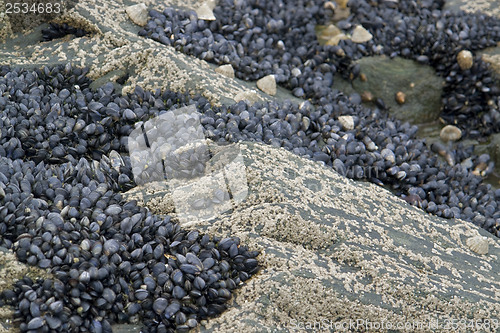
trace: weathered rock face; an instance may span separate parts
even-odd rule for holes
[[[284,150],[258,144],[242,143],[240,147],[245,163],[249,189],[248,197],[232,211],[221,215],[211,221],[194,223],[193,227],[215,234],[236,236],[251,247],[263,252],[258,258],[263,266],[262,270],[237,292],[231,308],[219,317],[205,321],[199,331],[232,331],[237,324],[237,331],[260,332],[289,329],[324,320],[342,325],[361,319],[367,321],[401,323],[416,321],[427,323],[438,318],[441,324],[447,318],[492,318],[500,312],[500,245],[498,240],[483,230],[460,220],[446,220],[425,214],[383,189],[371,184],[354,182],[319,164],[299,157]],[[175,215],[168,192],[158,192],[147,201],[153,210]],[[479,255],[468,248],[467,240],[477,235],[486,236],[489,244],[488,255]],[[129,197],[139,198],[150,190],[135,188]]]

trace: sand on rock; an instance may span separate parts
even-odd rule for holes
[[[19,262],[13,252],[4,248],[0,248],[0,293],[8,289],[12,289],[13,284],[18,280],[25,277],[29,277],[34,280],[38,278],[46,278],[50,276],[48,273],[43,270],[36,267],[31,267]],[[13,329],[12,320],[14,309],[9,306],[0,306],[0,333],[16,331]]]

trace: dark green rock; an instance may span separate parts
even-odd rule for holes
[[[443,79],[437,76],[433,68],[429,66],[419,64],[414,61],[396,57],[392,59],[384,56],[375,56],[373,57],[366,57],[356,61],[360,64],[361,71],[368,79],[364,82],[359,78],[354,80],[352,86],[357,92],[361,94],[365,91],[370,91],[375,98],[381,98],[389,109],[389,113],[401,120],[417,124],[429,122],[438,119],[441,106],[441,99]],[[400,91],[406,95],[406,102],[401,105],[396,102],[395,94]]]

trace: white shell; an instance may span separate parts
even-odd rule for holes
[[[357,25],[353,31],[352,33],[351,40],[356,43],[363,43],[369,41],[373,38],[373,35],[362,26],[361,25]]]
[[[270,95],[275,95],[276,93],[276,83],[274,75],[268,75],[256,81],[257,87],[264,92]]]
[[[132,21],[136,24],[140,26],[144,26],[147,24],[148,18],[148,11],[146,6],[143,2],[139,4],[133,5],[126,8],[126,12]]]
[[[466,242],[466,243],[470,250],[479,254],[487,254],[489,249],[489,246],[487,238],[482,236],[473,236],[475,237],[468,238]]]
[[[216,72],[230,78],[234,78],[235,77],[234,72],[232,65],[228,64],[224,65],[223,65],[216,68],[215,71]]]
[[[341,124],[345,130],[350,130],[354,129],[354,120],[352,116],[339,116],[338,119]]]
[[[203,3],[201,6],[196,9],[196,12],[198,16],[198,19],[210,21],[212,21],[216,20],[216,18],[213,13],[213,12],[208,3]]]
[[[440,136],[443,141],[455,141],[460,139],[462,135],[462,131],[457,127],[452,125],[448,125],[444,127],[443,127],[440,133]]]
[[[319,36],[322,39],[326,39],[326,40],[330,39],[335,36],[343,32],[338,28],[338,27],[333,24],[331,24],[322,30],[322,31]]]
[[[335,11],[336,7],[337,7],[335,3],[331,1],[328,1],[324,3],[323,7],[326,9],[332,9],[330,10]]]
[[[462,70],[466,70],[471,68],[473,64],[473,56],[471,52],[467,50],[463,50],[459,52],[457,56],[457,61],[459,65]]]
[[[244,100],[247,100],[252,104],[260,100],[259,96],[255,90],[248,90],[240,92],[233,97],[233,99],[237,102]]]

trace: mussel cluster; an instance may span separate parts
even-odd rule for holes
[[[73,35],[76,37],[82,37],[88,34],[84,29],[74,27],[70,26],[66,23],[61,24],[53,23],[49,23],[49,26],[41,31],[43,41],[52,41],[50,40],[61,38],[67,35]]]
[[[164,112],[166,108],[207,103],[203,98],[191,99],[186,95],[171,92],[151,94],[138,88],[129,97],[116,94],[111,83],[92,92],[84,70],[68,66],[46,67],[32,71],[1,67],[0,79],[0,246],[14,250],[20,261],[47,270],[51,277],[35,280],[27,277],[15,283],[13,288],[2,293],[0,303],[14,305],[16,321],[22,332],[111,332],[111,323],[143,322],[145,332],[185,331],[196,326],[200,320],[222,313],[233,290],[258,270],[257,253],[240,244],[238,239],[210,237],[195,230],[184,230],[168,216],[159,217],[132,201],[123,200],[121,192],[135,186],[127,145],[127,137],[134,128],[134,123],[147,120]]]

